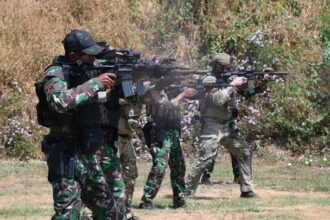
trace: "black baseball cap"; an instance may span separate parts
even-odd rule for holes
[[[66,52],[82,52],[89,55],[97,55],[103,51],[105,47],[98,45],[90,33],[86,31],[82,30],[73,30],[69,33],[68,33],[62,42],[64,46]]]

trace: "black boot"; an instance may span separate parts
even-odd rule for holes
[[[141,202],[138,207],[140,209],[150,209],[148,210],[154,209],[154,207],[153,203],[149,202]]]
[[[252,191],[247,191],[249,192],[242,192],[240,196],[242,198],[257,198],[258,197],[257,194]]]
[[[134,216],[132,216],[126,219],[129,220],[139,220],[139,218],[138,217],[133,215]]]
[[[208,177],[205,175],[204,174],[201,180],[201,184],[208,185],[208,186],[212,186],[213,184],[211,180],[210,181],[210,177]]]

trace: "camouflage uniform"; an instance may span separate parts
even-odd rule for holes
[[[235,129],[232,120],[232,111],[236,106],[236,91],[233,87],[232,89],[223,89],[213,93],[206,93],[205,98],[202,104],[201,110],[202,126],[200,138],[200,146],[197,157],[194,162],[193,166],[186,179],[187,193],[193,195],[197,189],[199,181],[203,171],[212,164],[212,162],[218,153],[219,148],[219,144],[227,148],[232,155],[238,160],[240,179],[240,188],[242,193],[241,196],[245,193],[253,192],[252,185],[252,151],[249,145],[239,133]],[[205,78],[213,78],[215,83],[216,78],[212,76],[209,76]],[[206,83],[209,80],[205,79]]]
[[[53,193],[55,214],[52,219],[78,219],[81,205],[80,197],[84,198],[84,201],[89,204],[93,211],[95,216],[99,218],[103,216],[113,216],[108,210],[113,204],[110,199],[111,195],[109,187],[106,182],[105,177],[100,165],[101,148],[106,147],[106,144],[103,145],[92,137],[80,139],[81,134],[78,130],[77,124],[73,123],[68,125],[58,126],[51,126],[49,135],[45,136],[42,144],[43,150],[48,157],[47,162],[49,166],[49,174],[48,178],[53,187]],[[65,116],[71,112],[94,97],[98,91],[103,91],[103,85],[95,77],[82,84],[69,89],[67,83],[64,79],[63,71],[61,66],[53,65],[46,70],[44,82],[44,90],[50,107],[57,112]],[[93,152],[86,153],[85,150],[94,148]]]
[[[146,134],[145,138],[147,144],[150,148],[153,163],[144,188],[144,193],[139,206],[141,208],[153,208],[152,202],[158,191],[164,178],[166,166],[169,164],[171,172],[171,184],[173,191],[173,201],[174,207],[181,207],[185,205],[184,195],[185,191],[185,184],[184,177],[186,168],[182,148],[180,145],[179,135],[180,123],[180,106],[174,101],[170,101],[164,91],[160,92],[156,90],[150,90],[152,101],[147,106],[147,115],[149,115],[149,121],[150,129],[145,129]]]
[[[67,34],[62,42],[65,50],[65,56],[58,56],[54,59],[53,64],[46,68],[44,79],[35,83],[36,91],[39,101],[37,108],[38,124],[50,128],[50,133],[42,140],[42,151],[46,154],[49,171],[47,177],[53,188],[53,195],[55,215],[51,219],[80,219],[81,199],[92,210],[94,219],[125,219],[124,195],[122,202],[118,203],[116,197],[120,197],[117,192],[120,184],[123,192],[124,187],[121,177],[121,169],[119,160],[116,156],[116,151],[113,139],[108,137],[111,132],[109,124],[111,120],[109,111],[113,109],[115,103],[111,101],[117,94],[112,91],[110,95],[104,90],[112,85],[113,81],[109,75],[98,76],[100,72],[91,70],[85,67],[98,65],[95,55],[100,53],[105,49],[96,43],[90,33],[82,30],[74,30]]]
[[[116,142],[116,146],[118,150],[123,172],[123,177],[125,185],[126,193],[126,208],[128,217],[132,215],[132,201],[136,179],[138,176],[138,172],[136,160],[136,153],[132,141],[134,135],[139,126],[138,119],[141,114],[142,107],[141,103],[138,99],[140,97],[133,97],[134,100],[127,100],[121,99],[121,106],[120,110],[121,112],[121,116],[119,120],[118,133],[118,139]]]
[[[117,155],[114,142],[110,145],[103,148],[104,157],[100,160],[102,170],[106,178],[106,181],[109,187],[111,194],[113,202],[110,207],[111,219],[122,220],[126,220],[126,208],[125,203],[126,199],[125,190],[125,185],[123,179],[121,162]]]

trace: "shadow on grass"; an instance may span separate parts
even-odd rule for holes
[[[217,200],[221,199],[226,200],[230,198],[226,197],[215,197],[199,196],[195,196],[193,197],[186,197],[187,200],[211,200],[209,201],[213,200]],[[165,198],[172,199],[172,195],[166,195]]]
[[[230,198],[226,197],[213,197],[199,196],[195,196],[192,198],[187,198],[190,200],[211,200],[209,201],[216,200],[227,200]]]
[[[239,184],[227,181],[215,181],[211,183],[214,185],[221,185],[228,186],[239,185]]]
[[[164,204],[165,205],[159,204],[153,204],[154,206],[154,208],[150,209],[145,209],[147,208],[142,209],[138,207],[140,206],[136,205],[132,205],[132,208],[142,210],[154,211],[158,209],[169,209],[167,208],[175,209],[173,205],[171,206]]]

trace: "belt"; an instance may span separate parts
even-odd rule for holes
[[[50,133],[48,134],[55,136],[72,136],[74,137],[79,135],[80,133],[78,129],[73,127],[68,126],[64,126],[62,127],[51,127],[50,129]]]

